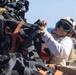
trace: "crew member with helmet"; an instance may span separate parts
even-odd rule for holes
[[[45,44],[49,50],[50,52],[51,59],[50,60],[50,64],[53,64],[62,65],[66,66],[66,62],[69,58],[73,45],[73,42],[71,38],[72,37],[72,33],[73,35],[75,30],[76,24],[72,18],[68,17],[63,17],[65,18],[62,18],[57,22],[55,27],[54,32],[55,33],[51,34],[50,33],[46,31],[47,21],[44,20],[42,21],[41,22],[43,26],[41,28],[41,33],[42,39],[45,43]]]

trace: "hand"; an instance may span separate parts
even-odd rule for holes
[[[47,21],[43,20],[41,22],[42,26],[46,27],[47,25]]]
[[[41,35],[45,35],[44,34],[46,31],[47,21],[42,20],[41,22],[42,26],[40,27],[40,31]]]

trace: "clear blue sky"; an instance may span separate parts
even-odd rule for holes
[[[28,0],[30,4],[29,5],[29,11],[25,14],[25,18],[27,18],[27,22],[32,23],[33,23],[37,20],[39,19],[48,21],[48,26],[46,27],[53,27],[51,28],[55,27],[55,23],[61,18],[69,16],[72,17],[76,22],[76,0]]]

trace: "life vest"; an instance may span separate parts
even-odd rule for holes
[[[74,47],[74,44],[73,44],[70,54],[68,58],[68,60],[66,60],[66,65],[70,67],[72,65],[73,66],[75,64],[73,64],[76,60],[76,51]]]

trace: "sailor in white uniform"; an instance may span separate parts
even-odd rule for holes
[[[47,47],[48,49],[49,47],[51,58],[50,63],[55,64],[66,65],[66,61],[67,61],[69,57],[73,46],[73,42],[71,38],[71,37],[74,32],[76,25],[76,24],[73,19],[69,17],[64,17],[66,18],[61,18],[56,24],[56,25],[55,29],[54,34],[50,34],[50,33],[46,31],[47,22],[43,20],[42,22],[41,22],[43,26],[41,28],[41,32],[42,38],[45,43],[45,44]]]

